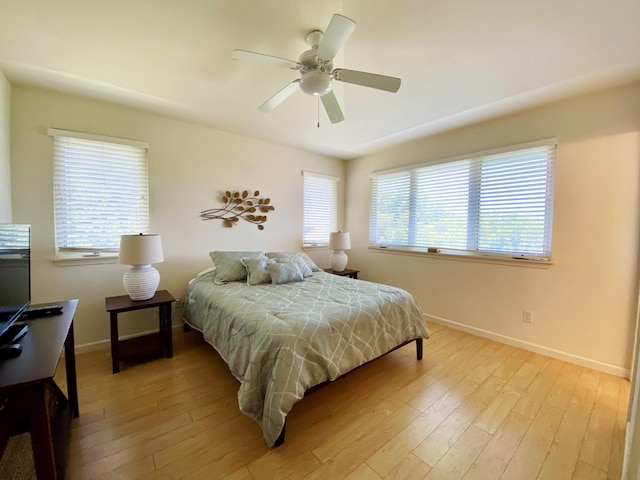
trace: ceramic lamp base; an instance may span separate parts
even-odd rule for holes
[[[348,261],[348,257],[343,250],[334,250],[330,257],[330,264],[333,271],[340,272],[344,271],[346,267]]]
[[[135,301],[139,301],[151,299],[155,294],[159,285],[160,278],[159,273],[152,265],[137,265],[130,268],[125,274],[123,278],[123,285],[130,298]]]

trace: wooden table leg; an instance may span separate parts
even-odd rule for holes
[[[30,388],[27,397],[27,402],[29,410],[29,417],[31,441],[37,479],[56,479],[57,474],[55,464],[54,449],[52,440],[51,421],[46,399],[45,387],[45,383],[37,383]]]
[[[111,343],[112,369],[113,374],[120,372],[119,357],[118,332],[118,327],[117,312],[110,312],[110,321]]]
[[[79,418],[79,407],[77,387],[75,352],[75,345],[73,323],[72,321],[65,342],[65,360],[68,398],[71,406],[74,418]]]
[[[160,318],[161,316],[160,324],[161,332],[165,347],[166,353],[166,358],[172,358],[173,354],[172,343],[172,334],[171,303],[167,303],[160,306]]]

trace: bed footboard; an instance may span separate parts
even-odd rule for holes
[[[416,354],[417,360],[423,360],[423,338],[415,338],[416,350]],[[285,440],[286,420],[284,424],[280,433],[275,443],[274,442],[274,447],[278,447],[284,444]],[[327,381],[315,386],[306,392],[308,393],[315,390],[331,382]],[[408,341],[389,351],[387,354],[408,344],[412,341]]]

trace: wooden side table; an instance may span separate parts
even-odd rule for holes
[[[334,270],[330,268],[328,269],[324,269],[325,272],[336,275],[348,277],[355,279],[357,279],[359,271],[358,270],[346,269],[340,272],[334,271]]]
[[[141,301],[134,301],[127,295],[118,296],[105,298],[106,311],[110,313],[111,348],[112,362],[112,370],[114,374],[120,372],[120,361],[132,358],[147,356],[154,354],[165,354],[167,358],[173,357],[172,342],[172,334],[171,305],[176,299],[166,290],[158,290],[152,299]],[[158,307],[159,315],[159,332],[140,336],[124,340],[119,340],[118,329],[118,313],[125,312]]]

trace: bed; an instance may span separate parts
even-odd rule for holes
[[[211,253],[217,268],[203,272],[189,282],[184,323],[201,332],[204,338],[218,352],[240,384],[238,399],[240,410],[258,423],[268,446],[277,446],[283,442],[287,414],[310,388],[334,379],[399,347],[415,341],[419,359],[422,355],[422,340],[430,336],[420,308],[409,293],[399,288],[330,274],[322,271],[304,254],[279,252],[267,254],[251,252],[254,258],[247,259],[248,252],[233,252],[232,261],[225,263],[221,254]],[[272,273],[279,269],[291,269],[295,263],[300,274],[303,269],[302,259],[308,268],[301,279],[297,273],[294,281]],[[238,273],[223,275],[222,269],[228,273],[230,263]],[[246,277],[241,279],[243,271],[237,264],[240,260]]]

